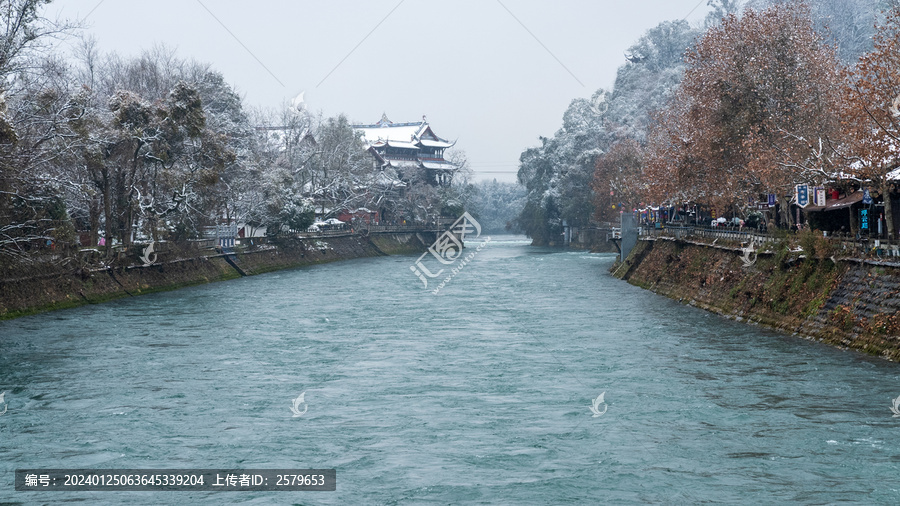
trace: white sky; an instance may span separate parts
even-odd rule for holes
[[[97,37],[101,50],[132,56],[160,42],[176,48],[178,56],[211,63],[244,96],[246,106],[279,107],[303,90],[308,107],[329,116],[343,113],[356,123],[376,123],[384,111],[393,122],[418,121],[424,113],[438,136],[458,140],[457,148],[466,152],[477,179],[492,178],[514,182],[520,152],[539,143],[538,135],[551,136],[560,126],[563,112],[574,97],[589,97],[598,88],[612,86],[617,68],[624,62],[623,51],[658,22],[686,18],[694,24],[701,22],[708,10],[705,0],[562,0],[553,3],[536,0],[461,0],[453,2],[428,0],[306,1],[264,0],[156,0],[149,2],[118,0],[57,0],[48,10],[76,20],[87,16],[87,32]]]

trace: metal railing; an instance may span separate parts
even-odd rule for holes
[[[444,232],[448,226],[440,223],[433,223],[431,224],[418,224],[396,225],[364,225],[360,226],[360,231],[364,232],[367,231],[370,233],[389,232],[407,232],[411,233],[416,232]]]
[[[801,241],[803,232],[797,232],[774,234],[760,232],[756,230],[737,230],[728,228],[691,226],[670,226],[663,228],[639,228],[639,235],[644,238],[659,237],[670,237],[678,239],[718,239],[736,241],[743,243],[753,242],[760,245],[781,240],[787,240],[798,245]],[[893,259],[900,258],[900,244],[882,239],[870,237],[853,238],[845,235],[825,235],[820,232],[817,241],[826,241],[831,249],[839,256],[844,256],[862,258],[878,258]]]
[[[309,232],[311,231],[295,232],[294,235],[299,238],[310,238],[335,237],[353,235],[353,231],[349,228],[344,229],[324,230]]]
[[[752,229],[737,229],[725,227],[676,226],[671,226],[657,229],[651,228],[642,228],[640,234],[646,236],[656,236],[661,235],[668,236],[672,236],[679,239],[690,237],[710,238],[715,239],[734,240],[742,242],[752,242],[763,243],[776,240],[773,235]]]

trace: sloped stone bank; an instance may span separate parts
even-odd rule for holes
[[[376,246],[381,253],[388,255],[411,254],[425,251],[436,239],[437,234],[426,232],[425,233],[383,234],[374,234],[368,237],[372,244]]]
[[[808,258],[796,253],[761,254],[751,266],[747,267],[738,248],[671,240],[640,241],[625,261],[613,267],[613,275],[631,283],[669,297],[734,319],[761,324],[840,347],[853,349],[897,361],[900,355],[900,264],[848,258]]]
[[[151,266],[135,265],[114,266],[100,269],[57,270],[15,278],[0,279],[0,320],[40,312],[102,302],[113,299],[175,289],[193,285],[226,280],[278,270],[346,259],[424,251],[430,243],[424,244],[422,234],[373,234],[369,237],[354,235],[293,240],[281,244],[227,255],[208,255],[189,258],[168,258],[161,256],[159,262]]]

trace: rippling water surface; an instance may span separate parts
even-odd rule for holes
[[[519,238],[497,237],[437,295],[425,290],[408,268],[417,257],[400,256],[363,259],[281,272],[0,322],[0,391],[6,390],[7,413],[0,417],[0,501],[116,503],[492,504],[661,503],[899,503],[900,495],[900,418],[892,418],[891,399],[900,395],[900,366],[717,317],[615,280],[607,272],[613,256],[533,248]],[[337,468],[336,492],[15,492],[12,485],[15,468]],[[291,400],[304,391],[308,410],[302,417],[292,417]],[[606,413],[592,418],[590,402],[604,391]]]

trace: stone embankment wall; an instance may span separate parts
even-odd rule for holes
[[[900,359],[900,263],[840,257],[827,250],[807,255],[802,252],[770,245],[767,252],[761,252],[751,266],[747,266],[738,245],[729,246],[661,239],[640,241],[626,260],[613,268],[614,275],[633,284],[701,308],[738,320],[747,321],[790,332],[840,347],[853,349],[895,361]],[[747,260],[752,261],[755,255],[746,254]]]
[[[184,254],[160,254],[157,262],[147,267],[141,264],[112,266],[106,268],[52,269],[20,277],[7,276],[0,280],[0,320],[45,311],[102,302],[117,298],[176,289],[187,286],[225,280],[277,270],[347,259],[395,254],[405,254],[423,251],[434,241],[435,233],[425,234],[373,234],[368,237],[353,235],[315,239],[299,239],[276,246],[266,246],[229,255],[213,254],[180,258]]]
[[[432,232],[419,233],[373,234],[368,237],[370,241],[381,253],[389,255],[395,255],[419,253],[423,252],[437,239],[437,234]]]

